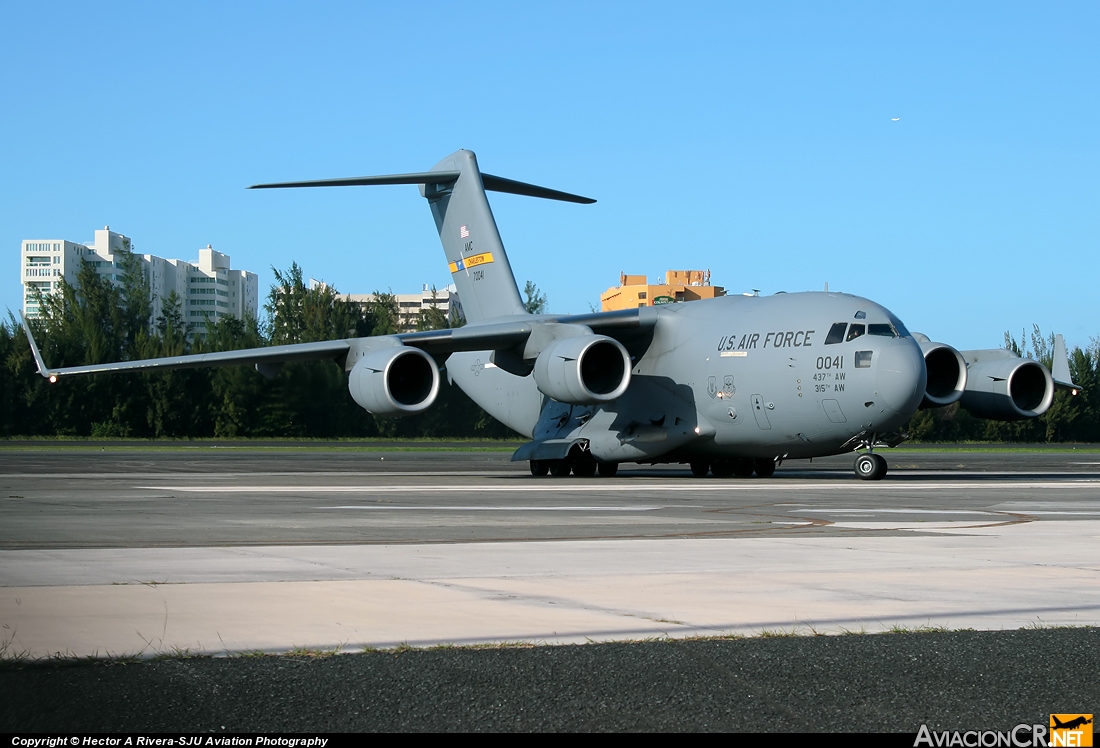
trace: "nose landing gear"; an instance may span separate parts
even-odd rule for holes
[[[865,453],[858,455],[854,465],[854,471],[859,478],[865,480],[880,480],[886,475],[888,467],[885,459],[873,451],[878,447],[893,448],[908,438],[908,434],[900,431],[885,435],[863,431],[854,436],[842,445],[841,449],[867,449]]]
[[[871,453],[865,453],[856,458],[854,467],[856,475],[863,480],[880,480],[886,475],[888,468],[886,460],[880,455]]]

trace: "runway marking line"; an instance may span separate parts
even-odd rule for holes
[[[501,493],[505,492],[550,493],[698,492],[788,491],[804,490],[885,491],[926,491],[930,489],[959,489],[982,490],[1013,488],[1075,489],[1082,488],[1084,481],[1019,482],[1014,481],[898,483],[831,482],[827,483],[793,483],[784,481],[767,484],[739,483],[611,484],[598,485],[570,483],[557,484],[493,486],[475,485],[463,486],[411,485],[347,486],[332,485],[326,486],[307,485],[303,486],[278,485],[274,486],[135,486],[143,490],[168,491],[192,493],[468,493]]]
[[[977,515],[1000,515],[1004,513],[978,510],[952,510],[891,508],[875,509],[858,509],[840,508],[836,509],[820,508],[810,508],[806,509],[791,509],[790,512],[810,512],[853,515],[852,514],[874,515],[881,514],[954,514]]]
[[[681,505],[659,506],[504,506],[486,506],[464,505],[447,506],[441,505],[412,505],[368,504],[362,505],[325,506],[314,508],[324,510],[387,510],[448,511],[540,511],[643,512],[674,508],[678,509],[687,508],[701,508],[697,506]]]
[[[235,478],[251,478],[312,477],[316,478],[337,477],[450,477],[457,476],[480,477],[497,477],[523,475],[525,471],[513,470],[471,470],[469,471],[302,471],[268,472],[186,473],[181,472],[163,473],[90,472],[86,473],[0,473],[0,479],[31,479],[38,478],[63,479],[198,479],[221,480]]]

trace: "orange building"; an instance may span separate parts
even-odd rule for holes
[[[648,284],[645,275],[620,274],[620,287],[610,288],[601,295],[601,311],[608,311],[712,298],[725,295],[724,288],[710,285],[710,270],[668,270],[662,284]]]

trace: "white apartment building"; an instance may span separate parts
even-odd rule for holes
[[[228,316],[243,318],[249,314],[256,316],[258,311],[258,275],[247,271],[230,269],[230,256],[208,247],[199,250],[198,263],[192,263],[145,254],[139,255],[150,288],[152,305],[151,325],[162,312],[164,299],[174,290],[181,301],[184,321],[191,325],[193,334],[204,335],[207,316],[216,320]],[[62,278],[71,285],[76,285],[76,278],[82,262],[91,263],[99,274],[119,286],[123,280],[118,252],[133,251],[130,238],[106,228],[95,231],[95,240],[90,245],[63,240],[23,240],[21,255],[21,270],[24,293],[23,314],[30,319],[40,314],[34,290],[47,294],[59,290]]]
[[[447,319],[452,328],[465,319],[456,287],[452,284],[436,291],[433,300],[433,292],[429,284],[424,284],[421,292],[410,294],[394,294],[398,307],[400,318],[400,332],[416,332],[420,312],[434,305]],[[340,298],[353,302],[362,303],[375,300],[375,294],[341,294]]]

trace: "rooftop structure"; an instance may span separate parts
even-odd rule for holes
[[[620,274],[620,286],[610,288],[601,295],[601,311],[609,311],[711,298],[725,295],[724,287],[710,285],[710,270],[668,270],[662,282],[653,284],[648,283],[645,275]]]

